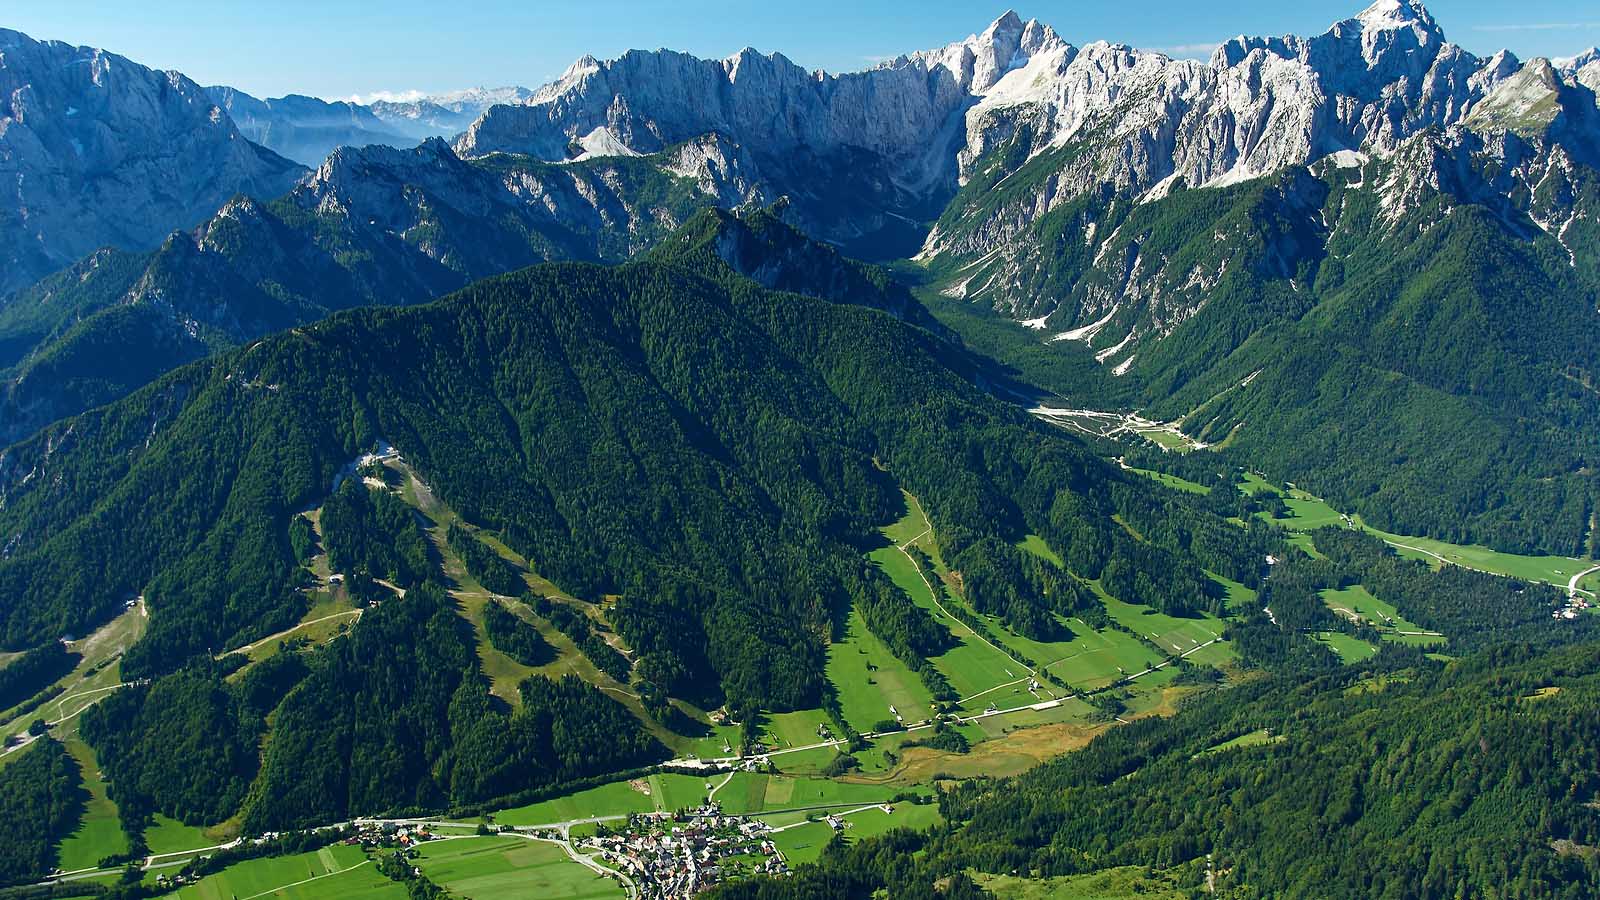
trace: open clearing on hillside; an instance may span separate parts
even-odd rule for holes
[[[1235,655],[1231,645],[1219,640],[1226,628],[1226,623],[1208,613],[1200,613],[1192,617],[1178,617],[1166,614],[1147,606],[1123,602],[1104,593],[1096,583],[1095,587],[1109,615],[1117,622],[1151,641],[1164,652],[1176,655],[1195,651],[1185,658],[1194,663],[1218,665],[1232,661]],[[1194,649],[1211,641],[1217,641],[1200,649]]]
[[[1377,653],[1377,647],[1343,632],[1327,631],[1315,633],[1314,639],[1336,653],[1344,663],[1355,663],[1364,661]]]
[[[838,816],[844,824],[844,835],[852,841],[881,834],[893,828],[925,829],[941,821],[936,805],[928,804],[898,803],[886,806],[874,806],[846,811]],[[827,822],[818,820],[793,825],[773,835],[773,841],[791,865],[815,861],[833,837],[834,832]]]
[[[719,790],[716,798],[728,813],[752,815],[775,811],[862,804],[887,801],[904,789],[896,786],[820,778],[738,772],[727,785]],[[762,816],[775,824],[782,824],[784,820]]]
[[[1251,493],[1270,491],[1282,494],[1290,513],[1288,517],[1271,520],[1293,531],[1309,531],[1323,526],[1358,527],[1383,539],[1400,555],[1426,561],[1433,565],[1453,564],[1522,580],[1564,586],[1572,576],[1595,563],[1576,558],[1550,555],[1536,556],[1505,553],[1479,545],[1458,545],[1430,538],[1400,535],[1371,526],[1358,515],[1345,516],[1325,501],[1305,491],[1290,487],[1278,488],[1256,475],[1247,475],[1243,489]]]
[[[127,838],[121,828],[116,805],[108,797],[105,783],[93,750],[75,736],[65,742],[64,746],[78,764],[88,798],[78,828],[60,843],[58,865],[62,870],[71,871],[94,867],[106,856],[122,854],[128,851]]]
[[[428,878],[454,895],[472,900],[589,900],[593,898],[621,898],[625,892],[619,884],[572,860],[557,845],[520,838],[496,837],[474,837],[430,842],[422,845],[416,863]]]
[[[1210,488],[1174,475],[1158,471],[1133,467],[1125,467],[1125,470],[1150,478],[1176,490],[1202,495],[1210,493]]]
[[[929,660],[949,681],[959,695],[965,697],[1026,676],[1028,672],[1023,665],[980,639],[963,623],[939,609],[925,582],[909,558],[896,547],[886,547],[873,551],[869,556],[912,601],[923,608],[938,622],[946,627],[958,643],[953,648]],[[920,713],[929,708],[924,704],[914,717],[902,710],[910,720],[925,718]],[[942,584],[934,587],[944,591]]]
[[[343,900],[350,897],[359,900],[405,900],[407,893],[404,887],[382,875],[358,847],[334,845],[313,852],[289,856],[249,860],[231,866],[171,895],[182,900],[254,900],[268,896],[290,900]]]
[[[1327,589],[1321,592],[1321,596],[1327,606],[1336,613],[1346,618],[1351,618],[1353,614],[1370,623],[1381,632],[1384,640],[1398,643],[1417,644],[1443,644],[1445,640],[1444,636],[1430,634],[1425,629],[1405,619],[1394,606],[1377,598],[1359,584],[1343,589]]]
[[[829,646],[826,676],[835,687],[844,718],[852,727],[864,733],[870,731],[875,723],[893,717],[889,707],[894,706],[902,715],[914,720],[925,719],[931,710],[932,698],[918,676],[908,668],[868,629],[859,612],[852,610],[847,620],[844,638]]]
[[[501,825],[539,825],[595,817],[613,816],[656,811],[657,807],[651,795],[634,787],[628,781],[619,781],[578,792],[558,798],[496,812],[492,818]],[[691,776],[674,776],[668,778],[686,778]]]
[[[1220,743],[1201,751],[1201,755],[1225,751],[1232,749],[1272,744],[1282,742],[1285,738],[1281,735],[1274,735],[1265,729],[1260,729]]]
[[[179,821],[157,813],[153,818],[153,823],[145,829],[144,837],[151,854],[159,855],[176,853],[216,845],[229,839],[218,833],[210,833],[204,828],[186,825]]]
[[[1162,657],[1132,634],[1114,629],[1095,631],[1080,619],[1070,619],[1075,635],[1068,645],[1069,649],[1044,666],[1050,674],[1078,688],[1092,690],[1107,686],[1127,676],[1151,667],[1162,661]]]

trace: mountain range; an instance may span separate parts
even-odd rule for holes
[[[1595,330],[1594,208],[1600,60],[1481,59],[1448,42],[1430,13],[1411,0],[1384,0],[1316,37],[1234,38],[1203,64],[1103,42],[1073,47],[1047,26],[1009,13],[966,40],[845,75],[806,72],[780,55],[745,50],[721,61],[635,50],[607,62],[584,57],[539,91],[484,92],[417,103],[461,110],[498,99],[448,146],[338,148],[286,196],[229,201],[207,222],[137,259],[99,254],[13,298],[0,313],[9,376],[0,435],[15,439],[49,421],[110,399],[198,354],[357,303],[410,303],[542,259],[620,260],[652,244],[699,207],[781,203],[785,221],[858,257],[910,256],[933,306],[956,299],[1026,321],[1053,352],[1095,362],[1068,381],[1040,385],[1088,405],[1143,407],[1211,444],[1238,443],[1277,477],[1305,482],[1386,527],[1514,548],[1576,550],[1594,539]],[[1501,245],[1516,290],[1458,293],[1443,331],[1393,329],[1473,277],[1459,267],[1464,242]],[[1389,397],[1386,423],[1325,391],[1288,403],[1304,355],[1336,367],[1322,377]],[[395,125],[395,113],[308,101],[319,116],[369,130]],[[1543,328],[1524,330],[1526,295],[1550,297]],[[1412,246],[1404,268],[1378,271],[1394,257],[1356,248]],[[212,92],[245,117],[258,107],[242,95]],[[1426,460],[1389,481],[1384,458]],[[1482,430],[1493,449],[1462,450]],[[1502,487],[1489,495],[1465,485],[1488,480]],[[1329,434],[1330,419],[1364,424]],[[285,114],[306,104],[273,100]]]
[[[532,94],[520,86],[492,89],[477,88],[405,99],[379,99],[367,104],[350,101],[329,101],[297,94],[273,99],[258,99],[229,86],[207,87],[207,94],[232,118],[245,137],[303,165],[315,167],[339,146],[360,147],[375,144],[407,149],[431,137],[452,138],[466,129],[482,112],[493,105],[520,103]]]
[[[550,85],[355,102],[210,89],[105,52],[0,31],[0,176],[0,266],[0,890],[134,898],[197,881],[206,895],[321,882],[327,893],[434,899],[541,871],[630,897],[1037,897],[1592,896],[1600,887],[1600,787],[1593,730],[1600,522],[1600,53],[1558,61],[1468,54],[1416,0],[1382,0],[1315,36],[1235,37],[1202,63],[1101,41],[1080,46],[1010,11],[961,41],[836,75],[748,49],[718,60],[666,50],[579,59]],[[450,834],[414,852],[373,816]]]
[[[202,88],[178,72],[158,72],[106,51],[54,42],[38,42],[18,32],[0,29],[0,177],[8,186],[0,212],[0,290],[8,293],[108,245],[133,250],[156,246],[173,228],[193,226],[238,192],[273,197],[288,189],[305,172],[302,167],[243,138],[234,122],[214,105]]]

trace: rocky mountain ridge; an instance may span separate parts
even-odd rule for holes
[[[199,222],[237,192],[273,197],[288,189],[305,171],[298,165],[249,141],[201,87],[178,72],[158,72],[112,53],[53,41],[41,42],[15,31],[0,29],[0,182],[8,185],[0,204],[0,296],[107,245],[143,250],[157,245],[171,229]]]
[[[442,139],[434,138],[408,150],[384,146],[338,147],[292,191],[269,202],[236,195],[194,230],[174,232],[152,253],[102,251],[16,295],[0,312],[0,444],[21,438],[43,424],[119,397],[163,371],[223,348],[357,305],[401,305],[428,300],[477,280],[551,259],[622,261],[652,246],[701,208],[765,199],[757,192],[744,195],[737,162],[713,141],[692,142],[648,157],[602,157],[561,166],[509,154],[476,161],[461,160]]]

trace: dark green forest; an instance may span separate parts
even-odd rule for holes
[[[244,803],[246,829],[265,830],[318,824],[369,811],[425,810],[504,796],[515,791],[623,769],[664,757],[664,752],[625,709],[590,686],[570,677],[558,683],[535,675],[522,685],[523,707],[512,712],[488,693],[466,624],[441,589],[428,582],[366,614],[348,636],[312,656],[308,675],[287,694],[279,708],[259,776]]]
[[[152,616],[146,637],[123,658],[124,678],[150,678],[90,708],[81,721],[132,836],[157,812],[196,825],[239,816],[247,832],[296,828],[350,817],[478,805],[658,761],[669,755],[627,709],[578,679],[524,681],[517,706],[489,694],[469,623],[438,580],[444,575],[415,510],[349,473],[379,442],[394,445],[420,480],[467,523],[447,530],[446,544],[489,591],[522,599],[605,673],[637,689],[649,715],[671,726],[677,696],[754,723],[762,712],[835,705],[824,671],[827,649],[851,610],[943,701],[956,695],[928,660],[950,649],[951,635],[865,559],[905,510],[902,489],[919,498],[972,607],[1037,640],[1071,640],[1064,617],[1106,623],[1090,585],[1175,616],[1228,611],[1214,573],[1256,589],[1285,616],[1277,626],[1252,613],[1228,632],[1244,660],[1264,670],[1183,711],[1175,725],[1139,723],[1097,740],[1084,757],[1120,774],[1097,782],[1046,781],[1064,762],[1000,786],[955,790],[942,801],[963,835],[898,836],[830,852],[822,869],[765,891],[871,884],[929,885],[968,867],[1064,874],[1113,865],[1173,866],[1224,849],[1240,886],[1292,892],[1302,887],[1260,874],[1293,853],[1241,846],[1248,836],[1269,844],[1267,826],[1228,819],[1217,796],[1249,796],[1264,811],[1309,788],[1298,771],[1345,764],[1315,756],[1338,720],[1373,716],[1350,680],[1391,669],[1402,716],[1433,714],[1412,683],[1475,685],[1476,658],[1442,669],[1413,650],[1387,648],[1363,669],[1347,668],[1303,632],[1339,627],[1315,592],[1360,582],[1466,654],[1508,640],[1549,646],[1587,633],[1551,630],[1555,591],[1408,562],[1373,541],[1335,530],[1313,535],[1325,561],[1297,554],[1225,473],[1194,473],[1210,494],[1181,493],[1105,462],[1092,447],[991,396],[988,367],[917,317],[882,274],[794,240],[776,219],[704,213],[647,259],[615,267],[555,263],[484,281],[431,305],[352,311],[177,370],[125,399],[68,421],[10,449],[0,529],[18,536],[0,566],[0,631],[8,646],[30,647],[104,620],[141,592]],[[225,651],[300,621],[317,540],[305,512],[320,509],[321,546],[335,572],[400,587],[329,644],[252,663]],[[482,613],[491,644],[528,665],[550,658],[539,631],[494,600]],[[1124,777],[1144,764],[1219,768],[1216,778],[1141,799]],[[1079,788],[1082,808],[1121,811],[1102,842],[1056,846],[1045,832],[1084,837],[1088,812],[1059,806],[1058,793]],[[576,601],[530,595],[522,572],[477,537],[481,527]],[[1191,760],[1209,745],[1265,728],[1288,741]],[[1552,798],[1530,816],[1562,816],[1558,839],[1587,840],[1583,816]],[[1254,753],[1293,753],[1258,783],[1226,765]],[[1406,824],[1372,814],[1374,831],[1348,852],[1359,859]],[[745,269],[778,286],[832,280],[840,301],[763,287]],[[1417,782],[1448,795],[1454,758],[1438,760]],[[1348,758],[1398,766],[1387,743],[1346,747]],[[1527,709],[1560,709],[1593,689],[1583,684]],[[1026,535],[1042,536],[1063,564],[1018,549]],[[1306,721],[1270,719],[1269,691],[1301,691],[1277,711]],[[1517,666],[1559,659],[1522,649]],[[1528,876],[1567,870],[1562,857]],[[1412,791],[1386,780],[1363,789]]]
[[[81,657],[67,650],[62,642],[53,641],[28,651],[0,669],[0,710],[8,709],[27,700],[73,669]]]
[[[508,610],[498,602],[492,600],[483,606],[483,621],[490,644],[523,665],[540,666],[554,658],[554,651],[536,628]]]
[[[0,887],[41,880],[54,868],[57,843],[75,829],[87,795],[83,788],[77,764],[60,743],[49,737],[41,737],[0,769]]]
[[[433,564],[430,548],[416,513],[400,499],[385,491],[369,489],[358,476],[342,479],[338,490],[322,505],[320,524],[331,570],[349,577],[387,579],[398,586],[407,587],[424,579]]]
[[[470,575],[489,591],[509,597],[519,597],[528,587],[517,569],[467,530],[458,524],[452,524],[447,531],[447,544],[462,561]]]

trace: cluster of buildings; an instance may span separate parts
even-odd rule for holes
[[[627,874],[638,888],[640,900],[688,897],[729,878],[754,874],[784,874],[788,869],[769,835],[771,827],[755,819],[723,814],[715,802],[677,814],[657,813],[631,816],[625,827],[605,830],[578,843],[580,847],[598,849],[602,860]]]
[[[1581,612],[1588,609],[1593,605],[1591,601],[1574,592],[1570,597],[1566,606],[1553,611],[1553,617],[1570,620],[1576,619]]]
[[[426,826],[420,825],[409,826],[392,822],[363,821],[358,823],[356,833],[343,841],[344,844],[369,848],[395,849],[408,850],[420,844],[437,838]]]

